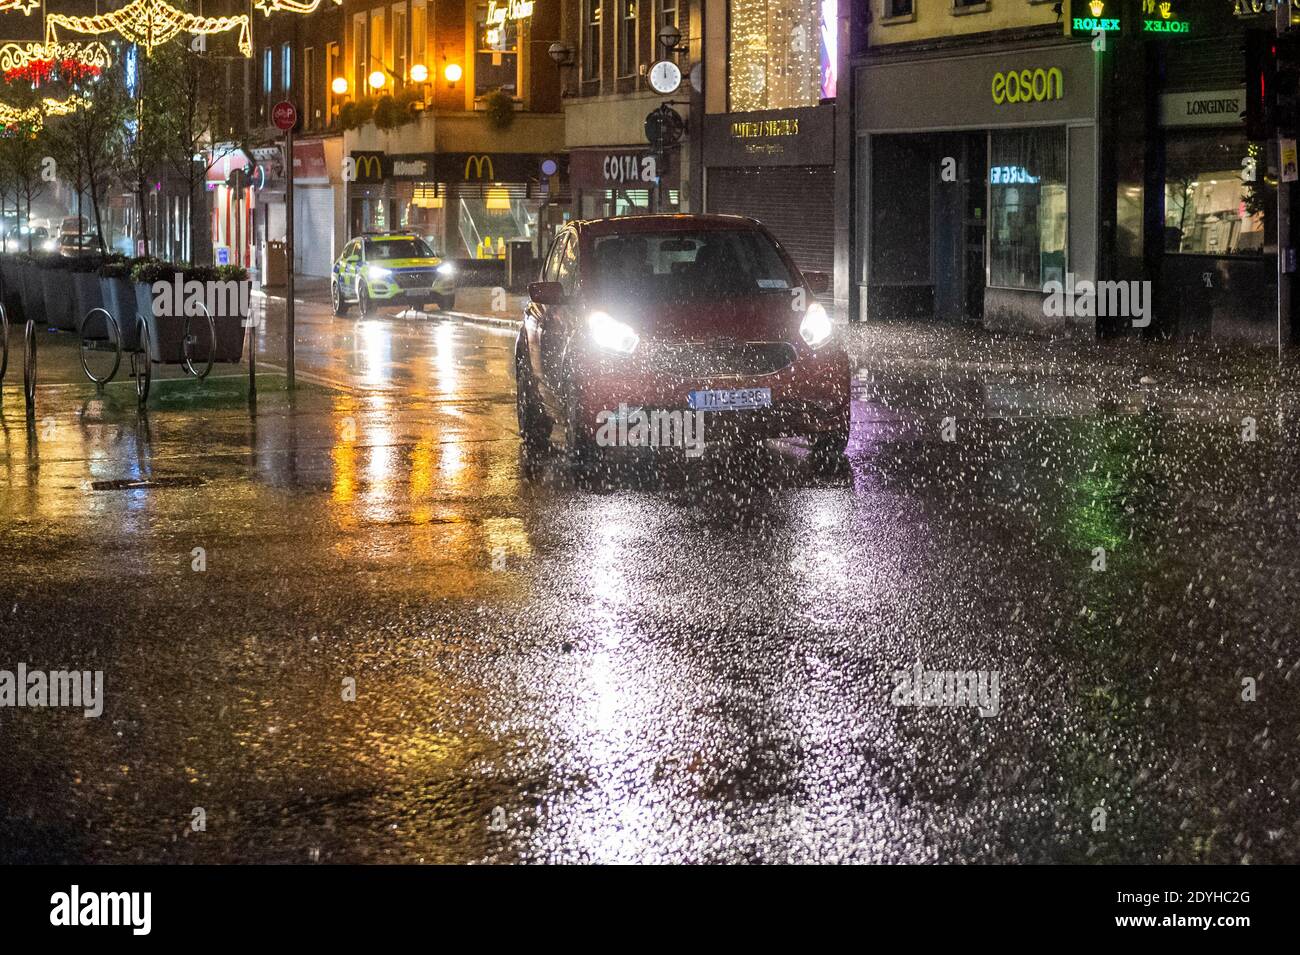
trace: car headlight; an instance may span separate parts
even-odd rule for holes
[[[456,270],[454,264],[450,262],[444,262],[436,267],[437,274],[444,277],[454,275]]]
[[[375,266],[369,266],[367,269],[367,277],[372,281],[386,281],[392,277],[392,271],[386,268]]]
[[[807,309],[801,322],[799,331],[801,336],[810,347],[816,348],[825,343],[831,336],[833,329],[833,324],[829,315],[820,303],[814,302]]]
[[[632,353],[639,342],[639,337],[633,329],[602,311],[594,311],[588,317],[588,328],[594,343],[600,348],[625,354]]]

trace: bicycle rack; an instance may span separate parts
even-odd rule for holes
[[[24,394],[27,414],[30,418],[35,413],[35,399],[37,364],[37,342],[36,325],[34,320],[28,319],[25,326],[24,339]]]
[[[0,302],[0,385],[2,385],[8,367],[9,353],[8,337],[9,333],[9,323],[6,310],[2,302]]]
[[[88,311],[79,324],[80,354],[82,369],[88,378],[101,388],[115,377],[120,367],[123,349],[120,324],[107,309],[96,307]],[[209,375],[215,363],[217,348],[217,336],[215,320],[204,303],[198,303],[207,326],[209,347],[205,361],[196,362],[195,350],[196,338],[193,327],[194,316],[183,315],[181,364],[188,375],[202,381]],[[153,358],[149,341],[149,327],[146,318],[138,312],[134,315],[137,346],[129,351],[130,373],[134,378],[139,407],[144,410],[151,387]],[[87,358],[87,352],[105,350],[110,341],[115,356],[111,370],[105,376],[97,376],[91,371]],[[87,337],[87,327],[97,312],[106,320],[105,338]],[[33,373],[34,378],[34,338],[31,348]],[[29,334],[33,331],[32,323],[28,322]]]
[[[114,317],[103,307],[95,307],[88,311],[79,324],[80,354],[81,365],[85,374],[102,390],[104,384],[113,379],[120,367],[122,354],[122,339],[119,325]],[[111,342],[114,353],[113,366],[106,376],[98,377],[91,371],[87,358],[87,351],[102,351],[101,344],[108,340],[107,332],[111,329]],[[87,338],[87,327],[95,313],[100,313],[106,321],[105,327],[106,339]]]

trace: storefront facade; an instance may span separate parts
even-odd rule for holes
[[[855,250],[852,266],[856,288],[856,320],[914,319],[971,322],[989,327],[1055,333],[1097,331],[1093,317],[1049,315],[1044,284],[1095,280],[1098,272],[1098,60],[1087,43],[1044,36],[957,50],[907,49],[879,51],[855,72],[854,150]]]
[[[457,259],[504,258],[506,244],[522,238],[544,246],[559,208],[566,203],[567,163],[562,155],[522,153],[420,153],[392,154],[370,150],[351,153],[354,176],[348,191],[348,235],[408,229],[423,236],[438,254]]]
[[[746,215],[759,219],[774,234],[803,270],[833,273],[835,245],[835,191],[834,104],[793,109],[710,115],[704,120],[705,206],[710,213]]]
[[[763,222],[803,270],[822,272],[833,278],[832,293],[836,314],[843,316],[847,303],[847,257],[849,210],[838,197],[836,102],[844,91],[840,88],[841,50],[851,14],[850,5],[832,0],[727,0],[704,9],[704,53],[700,71],[704,81],[701,165],[703,212],[751,216]]]
[[[1146,43],[1140,54],[1147,66],[1147,101],[1153,103],[1142,137],[1124,135],[1127,129],[1144,129],[1139,118],[1130,114],[1118,134],[1117,154],[1122,171],[1144,165],[1145,188],[1136,173],[1118,184],[1121,204],[1126,193],[1143,198],[1141,215],[1120,213],[1118,224],[1121,253],[1141,242],[1144,273],[1156,283],[1155,334],[1168,337],[1203,338],[1264,345],[1277,344],[1277,148],[1248,140],[1243,115],[1246,109],[1244,30],[1250,27],[1272,30],[1273,13],[1244,3],[1211,12],[1198,8],[1188,34]],[[1283,341],[1290,339],[1290,322],[1284,322]]]
[[[573,196],[573,214],[583,219],[662,212],[673,213],[683,211],[683,195],[681,185],[681,147],[673,148],[665,156],[658,154],[645,145],[631,145],[620,147],[574,148],[569,153],[570,184]]]

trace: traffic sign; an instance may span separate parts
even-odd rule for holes
[[[297,123],[298,115],[294,103],[287,101],[281,101],[274,106],[272,113],[272,120],[275,126],[282,131],[291,130]]]

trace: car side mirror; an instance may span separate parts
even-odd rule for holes
[[[810,271],[812,272],[804,272],[803,276],[809,288],[815,296],[825,294],[830,290],[830,276],[824,272]]]
[[[531,282],[528,287],[529,296],[532,302],[541,305],[561,305],[565,299],[563,287],[559,282],[547,281]]]

